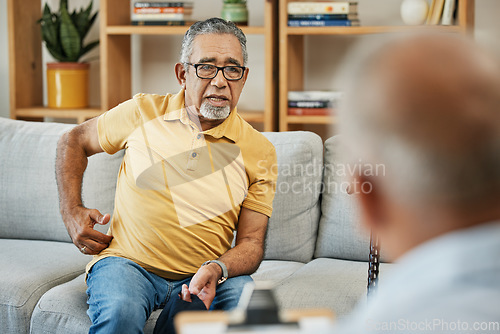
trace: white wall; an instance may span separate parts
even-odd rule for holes
[[[181,36],[133,36],[133,92],[150,92],[157,93],[176,92],[179,88],[173,73],[173,64],[178,60]],[[308,36],[306,40],[307,51],[305,68],[307,72],[305,84],[305,89],[335,89],[335,76],[340,62],[350,46],[361,37],[331,36]],[[264,81],[264,40],[262,36],[251,36],[248,39],[250,76],[240,101],[240,107],[248,109],[263,109]],[[476,0],[476,22],[475,35],[478,42],[490,49],[500,58],[500,22],[497,17],[500,12],[500,0]],[[358,0],[360,16],[363,25],[402,24],[399,14],[400,0]],[[9,117],[8,47],[7,24],[7,0],[0,0],[0,117]],[[201,19],[219,15],[223,0],[195,0],[193,18]],[[99,49],[89,54],[91,60],[91,85],[90,98],[93,105],[99,105]],[[263,0],[248,0],[250,15],[250,24],[259,25],[263,23]],[[86,5],[89,0],[69,0],[71,8]],[[98,21],[89,34],[90,39],[98,38]],[[59,0],[49,0],[49,4],[57,8]],[[44,61],[50,61],[50,56],[44,50]],[[94,7],[98,8],[100,0],[94,0]]]

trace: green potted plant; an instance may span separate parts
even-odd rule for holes
[[[248,10],[246,4],[246,0],[224,0],[221,16],[224,20],[231,21],[238,25],[248,25]]]
[[[53,108],[83,108],[88,106],[88,79],[89,63],[79,62],[81,57],[97,46],[100,41],[93,41],[84,45],[84,40],[96,18],[98,13],[91,14],[93,1],[91,1],[87,8],[82,8],[78,11],[68,12],[68,0],[60,0],[59,12],[52,12],[48,4],[45,5],[40,21],[42,38],[49,52],[58,62],[52,63],[47,63],[47,79],[48,107]]]

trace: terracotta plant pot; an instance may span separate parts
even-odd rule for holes
[[[84,63],[58,62],[60,63],[47,63],[47,83],[48,105],[49,108],[83,108],[88,107],[89,85],[88,77],[89,69],[89,63]]]

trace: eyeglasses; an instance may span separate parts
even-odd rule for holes
[[[206,64],[200,63],[196,64],[188,63],[184,63],[192,66],[195,68],[197,77],[201,79],[211,79],[215,78],[220,70],[222,70],[223,75],[226,80],[231,81],[236,81],[242,78],[245,71],[246,67],[242,66],[228,66],[220,67],[210,64]]]

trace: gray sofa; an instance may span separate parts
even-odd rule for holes
[[[87,333],[90,323],[86,313],[87,308],[84,278],[84,268],[91,258],[81,254],[71,242],[59,214],[54,162],[57,142],[62,133],[69,130],[72,125],[49,123],[31,123],[0,118],[0,333]],[[344,181],[335,169],[340,162],[336,154],[339,144],[336,138],[327,139],[324,147],[321,138],[310,132],[264,133],[277,149],[279,174],[273,215],[269,222],[265,259],[253,277],[257,281],[263,280],[275,282],[278,302],[283,309],[314,308],[331,308],[339,317],[347,314],[356,302],[365,300],[368,265],[369,237],[357,227],[358,216],[353,198],[338,189],[338,185]],[[123,153],[113,155],[99,154],[91,157],[83,182],[83,198],[86,206],[111,213],[113,209],[115,182]],[[146,324],[145,333],[151,333],[159,311],[155,311]]]

